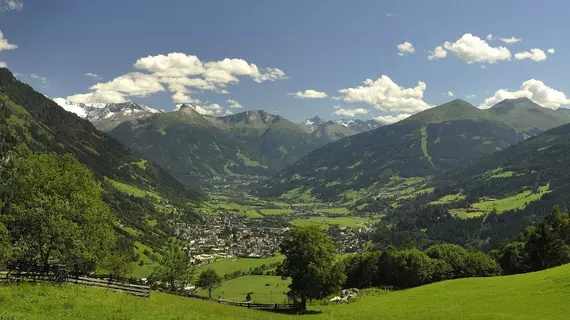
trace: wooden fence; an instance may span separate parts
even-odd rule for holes
[[[217,302],[223,304],[235,306],[245,307],[253,309],[272,311],[299,311],[303,310],[302,305],[300,304],[265,304],[245,302],[239,302],[221,299],[218,299]]]
[[[89,286],[101,287],[125,292],[137,296],[150,298],[150,286],[131,284],[117,281],[110,279],[102,279],[84,276],[74,276],[68,274],[61,269],[57,270],[41,271],[33,268],[29,269],[21,268],[15,268],[4,272],[0,272],[0,283],[19,282],[44,282],[67,283]]]

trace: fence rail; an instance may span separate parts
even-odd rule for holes
[[[83,276],[74,276],[59,272],[40,272],[35,270],[31,271],[26,271],[21,269],[8,270],[0,273],[0,283],[19,282],[45,282],[68,283],[88,286],[92,286],[105,288],[122,291],[137,296],[150,298],[150,286],[132,284],[115,281],[110,279],[106,280],[102,279]]]
[[[243,302],[239,302],[221,299],[217,299],[218,303],[230,305],[235,306],[245,307],[253,309],[264,310],[302,310],[302,306],[299,304],[265,304],[257,303]]]

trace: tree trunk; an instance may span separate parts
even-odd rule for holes
[[[306,297],[302,297],[301,300],[301,306],[303,310],[307,310],[306,309],[307,298]]]
[[[212,292],[213,288],[208,288],[209,299],[212,299]]]

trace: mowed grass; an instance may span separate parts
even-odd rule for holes
[[[486,213],[490,212],[494,209],[499,213],[515,209],[522,209],[526,207],[530,202],[538,200],[545,194],[551,192],[549,189],[549,185],[545,185],[538,188],[538,193],[534,193],[530,190],[525,191],[518,194],[514,196],[496,200],[492,201],[486,201],[473,204],[473,208],[477,209]]]
[[[215,270],[218,274],[222,276],[226,274],[230,274],[236,271],[241,271],[246,272],[253,268],[258,267],[264,264],[267,265],[283,261],[284,257],[283,255],[277,255],[273,257],[260,259],[252,258],[233,258],[229,259],[219,260],[210,264],[202,265],[196,268],[196,273],[198,274],[203,271],[209,269]]]
[[[345,207],[339,207],[335,208],[330,208],[316,209],[313,211],[317,212],[321,212],[331,214],[350,214],[351,212]]]
[[[252,298],[255,302],[262,303],[287,303],[287,299],[286,292],[290,291],[287,286],[291,283],[289,279],[284,280],[279,276],[254,275],[240,277],[227,281],[223,282],[221,286],[215,289],[212,294],[212,297],[216,299],[223,299],[235,301],[245,301],[248,292],[253,292]],[[208,294],[206,290],[199,289],[197,293],[203,296],[207,296]]]
[[[290,221],[290,224],[301,227],[315,225],[326,227],[333,225],[337,225],[340,227],[347,227],[356,229],[364,226],[368,223],[372,222],[369,218],[353,217],[337,217],[339,218],[331,217],[312,217],[305,219],[295,219]]]
[[[570,264],[560,267],[540,272],[504,277],[462,279],[437,283],[416,288],[379,295],[366,291],[364,298],[357,302],[345,305],[309,306],[316,314],[302,316],[278,314],[223,305],[212,302],[169,295],[152,291],[150,300],[99,288],[64,285],[16,285],[0,286],[0,317],[19,319],[126,319],[147,320],[170,319],[214,320],[239,319],[307,319],[332,320],[349,319],[370,320],[375,319],[396,320],[447,320],[462,319],[469,320],[482,319],[518,320],[567,319],[570,312]]]
[[[157,194],[153,192],[147,191],[142,190],[133,186],[117,181],[107,178],[105,178],[105,180],[110,182],[118,191],[130,194],[136,197],[141,197],[150,196],[156,199],[161,199],[161,197]]]

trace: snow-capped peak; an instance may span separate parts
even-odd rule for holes
[[[133,102],[115,103],[106,104],[104,103],[92,103],[88,104],[78,103],[73,103],[63,98],[54,98],[53,101],[55,102],[67,111],[74,113],[81,117],[90,121],[97,121],[104,120],[117,123],[130,120],[144,118],[156,113],[161,113],[165,111],[154,109],[146,105],[141,105]]]

